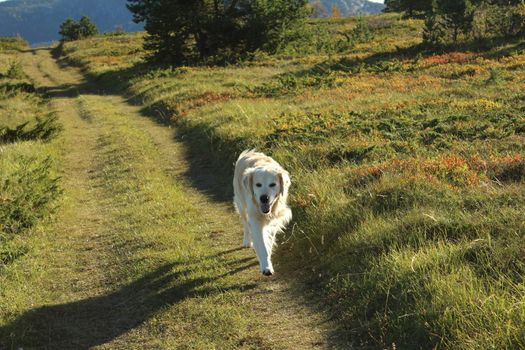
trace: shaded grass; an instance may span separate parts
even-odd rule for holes
[[[17,346],[42,346],[48,344],[50,336],[53,346],[71,346],[88,347],[110,343],[131,346],[130,338],[143,344],[183,347],[198,340],[199,346],[231,347],[241,340],[247,326],[249,311],[239,309],[240,292],[252,286],[238,284],[237,279],[229,276],[232,269],[241,271],[253,265],[251,260],[240,260],[219,254],[215,255],[213,247],[201,240],[209,224],[200,217],[200,210],[188,202],[182,185],[172,183],[156,165],[160,163],[154,146],[143,132],[133,127],[123,114],[116,111],[111,103],[104,103],[96,97],[81,97],[79,103],[98,129],[99,135],[89,133],[83,137],[98,136],[94,140],[97,151],[92,155],[95,167],[92,186],[96,189],[94,193],[82,193],[82,200],[89,204],[94,195],[100,206],[90,213],[91,220],[100,220],[101,226],[91,226],[94,243],[101,237],[106,248],[97,247],[99,263],[114,267],[104,270],[106,282],[114,284],[115,291],[97,296],[50,306],[44,306],[32,309],[4,324],[0,331],[2,338]],[[15,305],[13,292],[16,285],[11,283],[3,293],[11,308]],[[68,179],[67,195],[77,201],[80,194],[69,186],[83,179]],[[175,330],[167,313],[184,314],[186,318],[179,318]],[[62,214],[57,225],[79,220]],[[81,259],[74,258],[71,267],[75,270],[85,253],[78,253]],[[78,233],[68,233],[72,236],[61,238],[58,243],[65,239],[73,243]],[[59,230],[56,234],[63,234],[71,228],[58,226]],[[64,213],[78,215],[82,213],[68,209]],[[75,254],[75,250],[66,249],[64,255]],[[137,334],[122,336],[132,330]],[[52,299],[47,302],[57,303],[60,299]],[[80,225],[88,225],[80,218]],[[117,233],[109,235],[107,230]]]
[[[65,58],[84,66],[89,73],[107,83],[113,81],[165,121],[172,120],[190,149],[189,160],[198,153],[209,153],[224,184],[229,179],[237,153],[246,148],[257,147],[276,158],[293,174],[292,202],[295,222],[284,236],[277,258],[285,268],[322,286],[326,299],[348,331],[348,338],[355,346],[418,348],[516,348],[525,347],[523,294],[523,190],[525,58],[521,41],[492,43],[476,49],[457,47],[440,54],[424,52],[417,45],[421,23],[390,16],[369,17],[368,21],[388,21],[373,30],[374,40],[328,57],[324,51],[267,57],[237,66],[163,69],[125,63],[132,53],[121,50],[113,65],[102,66],[87,48],[93,41],[64,47]],[[318,23],[335,29],[356,24],[350,20]],[[112,42],[97,39],[98,55],[111,50]],[[215,193],[219,201],[229,194]]]
[[[0,306],[0,343],[6,347],[34,347],[169,348],[231,348],[260,349],[287,348],[313,340],[309,319],[294,320],[302,316],[302,308],[298,313],[276,280],[261,279],[253,253],[229,248],[238,245],[236,219],[229,207],[212,203],[191,188],[181,175],[186,168],[182,155],[183,147],[171,139],[169,131],[140,116],[139,108],[129,107],[121,97],[101,94],[95,84],[80,84],[78,72],[58,71],[45,52],[36,52],[37,58],[25,57],[34,65],[37,61],[39,71],[29,70],[48,91],[80,89],[81,96],[56,92],[54,101],[64,126],[63,140],[64,202],[54,222],[44,226],[38,237],[31,236],[25,246],[34,252],[6,268],[0,276],[3,288],[0,292],[4,302]],[[277,326],[269,337],[266,327],[269,322]],[[269,316],[268,308],[285,305]],[[301,333],[297,323],[308,330]]]
[[[159,162],[153,145],[143,132],[132,127],[123,114],[113,110],[111,105],[90,97],[81,97],[80,104],[102,132],[96,139],[95,178],[96,194],[104,206],[95,210],[104,210],[109,219],[104,225],[119,234],[109,237],[113,251],[102,258],[114,266],[113,271],[107,271],[112,281],[119,286],[114,292],[80,301],[39,308],[27,313],[2,330],[6,333],[12,332],[11,340],[14,344],[36,346],[48,341],[42,332],[50,328],[52,341],[55,345],[88,347],[114,342],[118,344],[123,341],[119,337],[134,328],[139,333],[137,338],[159,345],[161,338],[164,346],[181,346],[199,339],[200,346],[233,346],[246,326],[246,309],[242,313],[235,304],[240,292],[251,286],[237,285],[222,264],[220,255],[213,256],[213,248],[203,242],[195,244],[207,223],[198,219],[200,212],[192,204],[184,205],[187,200],[181,186],[173,184],[156,166]],[[167,312],[184,314],[185,318],[178,318],[178,329],[172,329]],[[231,260],[232,265],[241,269],[246,268],[242,261]],[[157,322],[168,322],[169,330]],[[79,314],[83,314],[80,326],[78,319]],[[193,332],[186,332],[189,326]]]

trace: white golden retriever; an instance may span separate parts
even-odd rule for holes
[[[292,211],[287,205],[288,190],[291,183],[289,175],[276,161],[262,153],[251,150],[245,150],[239,157],[236,163],[233,183],[234,189],[234,205],[241,218],[244,229],[244,239],[243,246],[247,248],[254,246],[259,262],[261,272],[267,276],[273,275],[274,271],[271,260],[272,250],[275,243],[276,234],[282,231],[287,223],[292,219]]]

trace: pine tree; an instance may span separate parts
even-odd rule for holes
[[[96,35],[98,32],[98,30],[95,23],[91,21],[90,17],[84,16],[80,19],[79,23],[79,27],[80,37],[84,38]]]
[[[61,40],[64,41],[71,41],[78,40],[80,37],[80,30],[79,26],[77,22],[71,18],[67,18],[60,26],[59,34],[61,35]]]
[[[277,49],[291,32],[302,23],[302,19],[308,15],[307,0],[232,0],[228,1],[214,0],[128,0],[128,7],[133,14],[135,23],[144,22],[148,36],[145,43],[145,48],[154,52],[157,58],[177,64],[190,62],[196,59],[206,59],[212,57],[221,57],[225,60],[231,60],[248,52],[260,49],[271,52]]]
[[[87,16],[83,16],[78,23],[71,18],[66,19],[60,26],[59,34],[62,36],[61,41],[72,41],[77,40],[95,35],[98,33],[97,27]]]
[[[474,12],[474,6],[471,0],[434,0],[434,13],[442,19],[445,27],[451,30],[452,39],[454,43],[457,43],[460,33],[467,34],[471,31]]]

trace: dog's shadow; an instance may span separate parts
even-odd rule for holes
[[[108,294],[62,304],[40,307],[27,311],[10,323],[0,329],[0,349],[19,348],[24,345],[33,348],[73,348],[84,349],[107,343],[145,322],[157,311],[165,306],[176,304],[190,298],[196,298],[236,290],[243,291],[255,288],[256,284],[233,284],[217,288],[205,287],[212,285],[210,282],[229,275],[233,275],[256,265],[252,258],[231,259],[229,272],[209,277],[188,278],[192,266],[184,266],[184,263],[167,263],[140,278]],[[233,252],[233,250],[215,255],[215,257]]]

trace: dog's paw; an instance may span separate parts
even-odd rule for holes
[[[248,243],[244,242],[242,247],[248,249],[246,248],[251,248],[253,247],[253,243],[251,242]]]
[[[264,270],[263,270],[262,274],[265,276],[272,276],[274,273],[273,269],[266,269]]]

